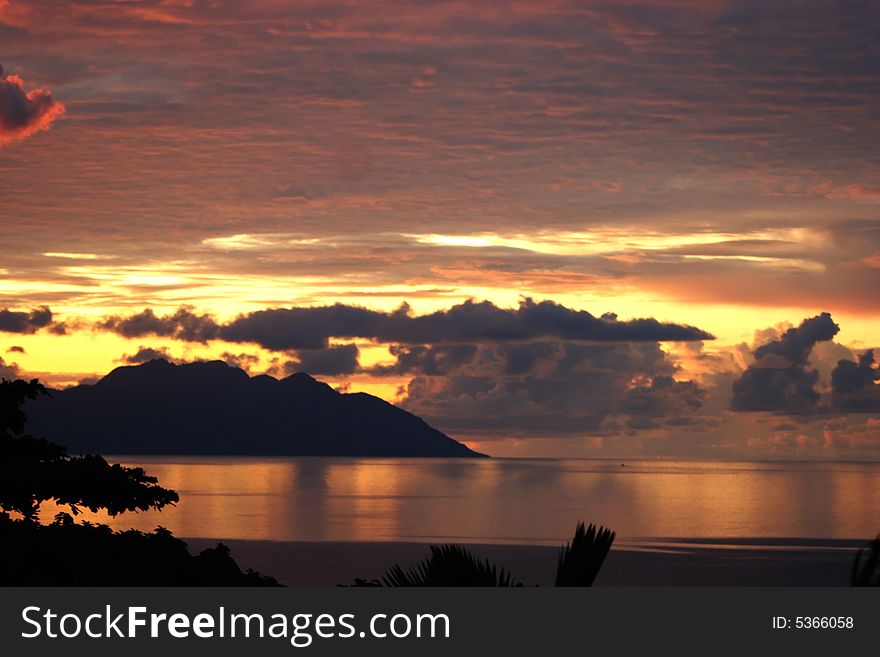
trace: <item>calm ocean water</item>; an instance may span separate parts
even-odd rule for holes
[[[451,541],[556,545],[570,535],[578,518],[608,525],[625,539],[734,537],[868,538],[880,531],[880,464],[830,463],[653,461],[568,460],[349,459],[332,458],[119,457],[110,460],[143,467],[181,495],[179,506],[164,511],[124,515],[117,519],[91,516],[114,526],[151,529],[160,523],[179,536],[275,540],[396,541]]]

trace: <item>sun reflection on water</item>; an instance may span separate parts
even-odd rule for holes
[[[113,517],[85,512],[83,518],[119,528],[152,529],[161,524],[179,536],[261,540],[444,541],[556,544],[568,535],[577,518],[607,524],[622,537],[767,537],[866,538],[880,530],[880,464],[736,463],[645,461],[620,462],[595,460],[463,460],[447,459],[213,458],[124,458],[125,465],[142,465],[164,485],[180,492],[181,502],[171,509]],[[50,519],[56,510],[46,504],[42,517]]]

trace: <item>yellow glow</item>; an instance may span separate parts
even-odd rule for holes
[[[24,335],[0,334],[0,355],[8,362],[15,362],[29,375],[38,377],[54,386],[71,385],[86,377],[103,376],[118,366],[123,365],[122,356],[135,354],[140,347],[165,348],[171,357],[183,360],[207,360],[220,359],[223,353],[241,354],[246,353],[257,356],[259,360],[254,366],[255,372],[265,371],[271,364],[272,355],[264,350],[248,345],[228,343],[220,341],[205,345],[194,343],[184,343],[153,336],[129,339],[107,332],[73,331],[68,334],[60,336],[48,333],[39,333]],[[5,353],[11,345],[23,346],[25,353]]]
[[[401,387],[405,387],[407,381],[407,377],[400,377],[395,379],[387,379],[380,381],[372,381],[355,378],[346,381],[347,385],[343,391],[350,393],[356,393],[360,392],[369,394],[380,398],[392,403],[398,400],[400,396],[399,392]]]
[[[512,246],[525,243],[524,241],[514,238],[504,238],[494,235],[473,236],[469,235],[434,235],[407,235],[420,243],[430,244],[444,246],[485,247],[494,246]]]
[[[402,502],[400,498],[401,479],[405,474],[393,464],[369,464],[354,462],[356,463],[332,463],[328,466],[325,480],[328,491],[328,515],[343,513],[348,519],[348,531],[352,533],[353,540],[363,541],[380,539],[395,535],[398,530],[398,516]]]
[[[799,269],[807,271],[822,272],[826,271],[826,266],[820,263],[797,258],[787,258],[758,256],[736,255],[684,255],[684,259],[705,260],[729,260],[755,263],[759,265],[764,265],[776,268],[782,268]]]
[[[297,238],[282,234],[273,234],[240,234],[206,239],[201,242],[204,246],[221,250],[240,250],[274,248],[297,245],[308,245],[320,242],[318,238]]]
[[[106,373],[141,346],[168,348],[173,357],[187,360],[218,358],[225,352],[258,356],[252,372],[264,371],[286,355],[269,352],[254,345],[216,342],[206,345],[180,343],[152,336],[130,341],[102,330],[91,332],[95,320],[108,314],[126,315],[149,308],[158,314],[170,313],[186,303],[225,322],[239,314],[272,307],[309,306],[337,303],[363,306],[388,312],[407,302],[416,315],[438,311],[470,299],[490,301],[501,307],[516,307],[526,295],[598,314],[614,311],[621,320],[646,317],[694,325],[717,335],[711,349],[751,342],[756,330],[784,322],[796,323],[825,309],[797,306],[761,307],[673,300],[667,294],[638,288],[638,280],[606,279],[595,285],[588,275],[563,272],[502,272],[495,277],[464,262],[435,268],[429,277],[382,283],[352,271],[323,276],[287,276],[232,273],[212,268],[209,262],[191,259],[116,266],[96,261],[113,256],[71,252],[45,252],[46,257],[87,261],[59,266],[56,270],[66,281],[0,278],[0,295],[21,299],[65,298],[50,305],[58,320],[67,321],[69,335],[59,336],[42,332],[32,335],[0,334],[0,353],[7,362],[17,362],[25,372],[51,374],[55,383],[71,383],[85,376]],[[748,233],[715,232],[671,234],[639,230],[604,228],[585,232],[542,232],[533,235],[490,233],[467,235],[426,234],[396,235],[401,239],[439,246],[479,249],[497,247],[524,249],[537,253],[643,258],[645,253],[667,251],[691,259],[731,259],[752,263],[755,267],[794,268],[817,272],[823,267],[805,257],[829,238],[823,233],[799,228]],[[299,245],[331,244],[320,239],[304,239],[294,234],[241,234],[205,239],[201,246],[220,250],[293,248]],[[842,329],[836,340],[859,349],[880,344],[880,325],[874,316],[835,311],[834,315]],[[709,246],[736,240],[776,240],[776,249],[791,248],[778,257],[689,252],[688,246]],[[362,374],[328,379],[347,390],[369,392],[393,401],[408,378],[377,378]],[[367,367],[394,362],[387,345],[358,339],[361,365]],[[4,345],[25,346],[26,354],[6,353]],[[40,304],[36,301],[18,306],[24,310]]]
[[[70,266],[61,268],[61,273],[67,276],[86,279],[97,282],[103,281],[114,287],[179,285],[191,281],[190,277],[183,272],[189,267],[193,267],[191,263],[170,263],[162,268],[147,266],[112,267],[108,266]],[[163,272],[164,267],[168,267],[165,272],[177,270],[181,272],[176,275]]]
[[[369,342],[358,342],[359,354],[359,362],[364,367],[371,367],[380,364],[389,364],[393,363],[395,359],[391,354],[387,345],[378,344],[371,341]]]
[[[84,286],[77,285],[70,282],[60,283],[26,279],[18,279],[4,278],[0,280],[0,294],[11,296],[16,296],[25,298],[56,294],[74,295],[85,292]],[[4,276],[7,272],[3,270]]]
[[[90,253],[62,252],[45,252],[41,255],[45,257],[68,259],[89,260],[110,259],[114,258],[117,256],[102,255]]]
[[[408,234],[404,236],[419,243],[443,246],[482,248],[491,247],[502,247],[528,250],[538,253],[561,255],[594,255],[610,253],[645,250],[649,251],[674,249],[680,247],[713,245],[731,241],[752,240],[774,240],[792,242],[801,251],[807,246],[821,245],[826,238],[824,234],[800,228],[740,233],[708,232],[672,234],[646,231],[633,227],[611,229],[601,228],[586,232],[539,232],[535,234],[506,234],[488,233],[468,235],[436,234]]]

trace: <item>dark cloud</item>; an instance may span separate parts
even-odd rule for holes
[[[880,412],[880,370],[876,365],[873,350],[868,350],[859,357],[858,362],[843,359],[839,361],[831,376],[832,404],[838,410],[846,412]]]
[[[819,378],[819,371],[809,367],[808,358],[817,342],[831,340],[840,330],[827,312],[802,322],[798,327],[789,329],[778,339],[758,347],[754,352],[755,362],[748,367],[733,385],[732,409],[736,411],[767,411],[781,413],[805,413],[817,411],[821,396],[816,388]]]
[[[810,353],[817,342],[831,340],[839,331],[839,327],[832,319],[831,315],[826,312],[817,316],[803,321],[798,327],[789,329],[784,332],[780,339],[760,346],[755,350],[754,355],[758,362],[766,360],[776,362],[773,357],[779,357],[789,362],[802,365],[807,363]]]
[[[237,367],[246,371],[249,372],[259,363],[259,357],[255,355],[246,353],[234,354],[230,352],[223,352],[220,358],[230,366]]]
[[[555,344],[546,342],[533,342],[531,343],[517,343],[508,345],[504,350],[504,374],[509,375],[520,375],[534,371],[541,360],[552,358],[555,353]]]
[[[473,435],[487,438],[585,436],[667,428],[700,421],[694,415],[702,407],[703,392],[695,382],[674,380],[678,368],[656,343],[594,344],[559,341],[541,341],[530,344],[485,344],[472,346],[475,353],[454,363],[447,359],[440,368],[433,359],[425,357],[415,362],[424,369],[410,380],[401,403],[406,408],[456,435]],[[398,355],[398,359],[408,360],[414,353],[424,355],[431,351],[407,349]]]
[[[169,337],[185,341],[204,342],[218,337],[219,328],[215,321],[208,315],[196,315],[191,307],[181,307],[174,314],[162,317],[158,316],[150,309],[146,309],[140,313],[127,317],[110,317],[99,323],[99,328],[111,331],[128,338],[139,337],[150,335]]]
[[[371,373],[378,375],[399,375],[416,374],[432,376],[447,374],[458,370],[461,366],[472,362],[478,351],[478,347],[474,345],[392,345],[388,350],[397,359],[393,365],[379,365],[370,369]]]
[[[0,379],[7,379],[11,380],[21,378],[21,370],[17,363],[8,363],[0,356]]]
[[[654,319],[619,320],[613,315],[594,316],[586,311],[574,310],[550,301],[536,302],[526,298],[516,309],[501,308],[488,301],[478,302],[468,301],[445,310],[419,316],[412,315],[407,305],[389,313],[341,304],[329,306],[268,309],[240,316],[228,324],[220,325],[209,315],[197,315],[189,308],[182,308],[172,315],[161,317],[149,309],[128,318],[110,317],[99,326],[130,338],[151,334],[198,342],[219,338],[232,342],[256,343],[272,351],[326,349],[330,338],[365,338],[393,344],[432,344],[529,341],[541,338],[554,338],[572,341],[621,342],[678,341],[713,339],[710,334],[691,326],[660,322]]]
[[[24,80],[16,75],[7,75],[0,64],[0,145],[29,136],[41,130],[47,130],[53,122],[65,112],[64,106],[53,98],[51,92],[46,89],[35,89],[26,92]]]
[[[47,306],[42,306],[29,312],[12,311],[8,309],[0,310],[0,332],[4,332],[30,334],[35,332],[39,329],[51,326],[53,314]]]
[[[677,381],[672,376],[661,374],[638,382],[630,388],[620,402],[616,412],[627,417],[627,428],[641,430],[661,428],[668,424],[683,426],[697,422],[695,415],[703,405],[705,393],[694,381]]]
[[[126,364],[135,365],[158,359],[164,360],[176,364],[185,364],[195,362],[204,362],[203,359],[196,359],[178,358],[172,355],[167,347],[152,347],[140,346],[134,354],[124,355],[118,360]],[[250,372],[259,362],[259,356],[245,353],[235,354],[228,352],[223,352],[219,359],[231,366]]]
[[[68,335],[68,327],[67,323],[63,322],[57,322],[52,324],[47,328],[48,332],[54,335]]]
[[[22,354],[26,353],[24,347],[16,345],[15,345],[13,346],[12,346],[7,349],[7,353],[22,353]]]
[[[352,374],[359,369],[359,348],[353,344],[345,345],[336,345],[317,350],[304,350],[299,352],[296,359],[286,362],[285,367],[288,373],[303,372],[314,375],[337,376]]]
[[[375,338],[385,342],[416,344],[432,343],[507,342],[527,341],[539,338],[556,338],[570,341],[625,342],[676,341],[712,339],[711,335],[694,327],[660,322],[654,319],[638,319],[619,322],[615,316],[596,317],[586,311],[571,309],[551,301],[536,302],[525,298],[516,309],[502,309],[488,301],[478,302],[468,301],[445,310],[421,316],[411,316],[404,308],[389,315]]]
[[[243,315],[222,327],[220,334],[223,339],[232,342],[246,342],[255,343],[272,350],[326,349],[330,337],[349,338],[376,338],[391,317],[409,317],[402,310],[389,314],[360,307],[337,304],[332,306],[301,308],[270,309]]]
[[[158,348],[146,347],[141,346],[136,353],[129,355],[122,355],[121,362],[132,365],[144,363],[156,359],[163,359],[174,363],[174,359],[169,353],[167,348],[162,347]]]

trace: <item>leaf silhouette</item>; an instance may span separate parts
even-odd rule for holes
[[[864,548],[860,549],[853,563],[851,575],[851,586],[856,586],[860,587],[865,586],[880,586],[880,535]]]
[[[592,585],[613,543],[616,533],[604,527],[598,527],[591,523],[586,529],[583,522],[579,522],[576,528],[575,534],[571,542],[561,549],[558,562],[555,586],[560,587],[583,587]]]
[[[477,587],[513,587],[519,585],[509,572],[490,563],[488,559],[480,560],[467,549],[458,545],[430,545],[431,555],[413,567],[407,570],[396,564],[381,578],[386,587],[408,587],[431,586],[458,587],[470,586]]]

